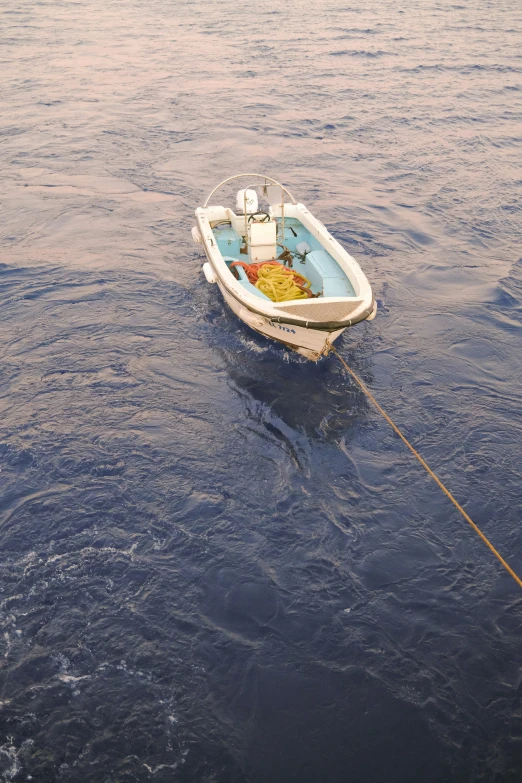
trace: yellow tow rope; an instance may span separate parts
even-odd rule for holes
[[[309,289],[312,283],[302,275],[281,265],[271,265],[267,264],[259,268],[258,273],[258,279],[255,285],[259,290],[274,302],[280,302],[308,298],[308,293],[303,288]],[[296,285],[296,277],[300,282]]]
[[[444,493],[450,500],[499,561],[506,570],[522,589],[522,581],[508,564],[489,540],[472,520],[446,487],[439,479],[384,410],[378,403],[369,390],[353,370],[347,364],[334,347],[330,344],[330,349],[338,358],[343,366],[393,429]]]

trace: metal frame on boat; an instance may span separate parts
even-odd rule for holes
[[[277,340],[310,359],[316,360],[327,352],[335,339],[347,328],[365,320],[373,320],[377,311],[369,282],[358,264],[303,204],[297,202],[289,190],[278,181],[265,175],[248,173],[235,175],[224,180],[212,190],[202,207],[196,208],[197,227],[193,227],[192,236],[196,242],[201,242],[208,260],[203,269],[208,283],[217,283],[227,304],[244,323],[265,336]],[[230,267],[232,261],[250,264],[254,257],[252,224],[263,223],[267,230],[255,225],[256,235],[276,237],[269,254],[274,261],[285,257],[290,264],[300,261],[313,271],[317,281],[317,292],[310,298],[285,301],[272,301],[246,281],[235,277]],[[220,188],[233,181],[242,178],[255,179],[255,183],[239,192],[237,212],[227,207],[210,205],[210,200]],[[218,226],[231,225],[230,234],[237,238],[235,255],[227,255],[220,240]],[[308,256],[288,247],[300,231],[308,240]],[[253,188],[260,188],[269,205],[266,212],[257,211],[257,196],[251,198]],[[274,189],[280,189],[281,198],[276,197]],[[285,202],[285,193],[291,202]],[[260,249],[266,253],[266,247]]]

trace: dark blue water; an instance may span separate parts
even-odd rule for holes
[[[220,179],[247,169],[283,179],[359,261],[375,287],[379,318],[345,333],[338,348],[517,572],[522,573],[520,388],[522,379],[522,13],[511,1],[424,2],[290,4],[180,3],[175,0],[5,0],[2,9],[0,158],[4,196],[0,214],[0,607],[0,771],[3,781],[231,783],[499,783],[519,781],[522,770],[521,591],[331,357],[315,365],[256,335],[236,320],[202,276],[199,249],[189,241],[194,210]]]

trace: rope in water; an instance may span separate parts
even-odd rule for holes
[[[330,349],[337,357],[350,375],[405,444],[453,504],[507,571],[522,589],[522,581],[508,564],[489,540],[468,515],[451,493],[439,479],[384,410],[379,404],[365,385],[357,375],[348,365],[333,346],[331,344]]]

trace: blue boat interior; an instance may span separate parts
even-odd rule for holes
[[[290,251],[292,259],[292,268],[310,280],[312,293],[326,297],[354,297],[355,292],[347,276],[331,255],[327,252],[316,238],[295,218],[285,218],[284,238],[281,237],[281,218],[276,218],[278,225],[278,252]],[[229,222],[223,222],[213,227],[213,233],[222,256],[229,267],[235,261],[250,263],[249,254],[240,252],[245,242]],[[248,281],[245,270],[240,267],[234,267],[239,275],[239,281],[246,290],[258,297],[269,300],[266,296]],[[311,251],[304,253],[298,253],[297,246],[306,242]]]

